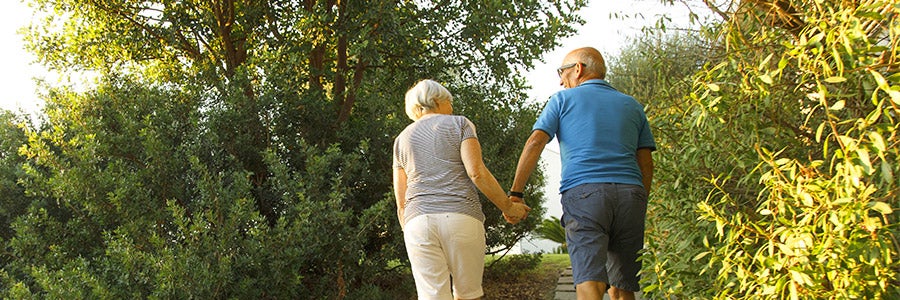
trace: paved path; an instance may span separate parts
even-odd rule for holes
[[[576,298],[575,290],[573,282],[571,266],[562,272],[557,284],[554,300],[575,300]]]
[[[555,294],[554,300],[575,300],[576,298],[575,288],[574,287],[571,268],[567,268],[562,272],[557,284],[557,288]],[[643,299],[639,291],[636,295],[636,299],[639,300]],[[608,300],[610,299],[608,295],[604,295],[604,300]]]

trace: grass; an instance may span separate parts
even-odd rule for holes
[[[571,265],[568,254],[544,254],[543,256],[542,265],[552,267],[556,267],[561,269],[565,269]]]
[[[567,268],[571,265],[568,254],[541,254],[541,261],[539,267],[544,268],[560,269],[561,270]],[[490,266],[494,261],[501,258],[501,256],[493,255],[485,255],[485,263],[486,267]],[[515,259],[513,258],[520,255],[514,254],[512,255],[507,255],[502,259],[506,260]]]

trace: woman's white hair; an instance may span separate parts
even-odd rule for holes
[[[452,101],[452,96],[446,88],[437,82],[429,79],[425,79],[420,81],[406,92],[405,97],[405,108],[407,116],[414,121],[418,120],[423,115],[429,111],[436,109],[438,102],[448,102]]]

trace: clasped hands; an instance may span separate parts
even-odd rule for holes
[[[520,222],[526,218],[531,208],[527,206],[521,198],[515,197],[509,197],[511,204],[507,210],[503,212],[503,217],[507,222],[512,224],[516,224]]]

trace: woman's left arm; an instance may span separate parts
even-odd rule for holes
[[[405,196],[407,188],[407,174],[403,168],[393,168],[393,183],[396,205],[397,203],[397,216],[402,228],[405,226],[403,220],[405,205]]]
[[[515,224],[525,218],[531,209],[523,203],[514,203],[509,199],[496,179],[488,169],[483,162],[481,146],[476,138],[470,138],[463,141],[461,145],[461,155],[467,174],[479,190],[496,206],[505,214],[513,218],[507,220],[511,223]]]

